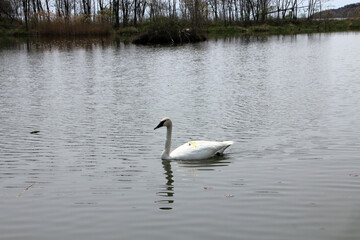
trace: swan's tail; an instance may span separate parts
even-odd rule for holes
[[[224,141],[222,142],[224,145],[224,147],[223,147],[215,153],[217,154],[215,155],[219,155],[223,154],[223,153],[228,147],[234,143],[233,141]]]

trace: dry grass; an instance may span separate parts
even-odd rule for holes
[[[33,25],[32,29],[34,30],[37,35],[46,36],[103,36],[111,34],[112,28],[109,23],[100,23],[88,21],[85,17],[74,17],[69,20],[64,20],[63,18],[59,18],[51,19],[51,21],[40,21]]]

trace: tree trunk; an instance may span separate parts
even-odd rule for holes
[[[28,32],[28,0],[22,0],[23,4],[23,9],[25,21],[26,29]]]
[[[119,27],[119,0],[114,0],[113,3],[113,9],[115,17],[115,28],[118,29]]]
[[[46,0],[45,3],[46,3],[47,13],[47,21],[50,22],[50,14],[49,5],[48,1],[50,0]]]
[[[138,5],[137,0],[134,0],[134,25],[136,28],[137,24],[137,3]]]
[[[127,27],[128,23],[128,4],[127,0],[122,0],[122,11],[123,15],[122,13],[123,19],[123,27]]]

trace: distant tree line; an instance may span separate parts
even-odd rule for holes
[[[232,25],[243,22],[250,21],[260,22],[270,19],[295,19],[299,17],[305,17],[310,18],[317,12],[321,11],[322,2],[327,0],[0,0],[0,16],[12,19],[20,19],[27,24],[29,23],[59,21],[72,21],[75,19],[83,21],[93,22],[108,23],[114,25],[116,28],[121,27],[135,26],[146,21],[151,22],[164,17],[173,19],[174,18],[187,21],[196,27],[209,22],[218,22],[227,25]]]

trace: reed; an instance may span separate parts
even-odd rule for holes
[[[62,18],[56,18],[50,21],[41,21],[36,23],[32,30],[36,35],[45,36],[103,36],[110,35],[112,31],[112,26],[108,23],[102,23],[86,21],[86,19],[82,17],[73,17],[72,19],[66,20]]]

